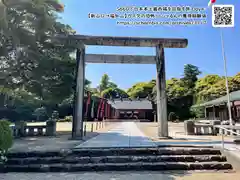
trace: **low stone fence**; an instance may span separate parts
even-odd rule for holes
[[[194,134],[197,135],[217,135],[217,131],[216,133],[214,126],[210,124],[194,124]]]
[[[231,135],[231,132],[227,131],[227,130],[230,130],[239,134],[240,134],[240,126],[236,126],[226,125],[216,125],[215,128],[219,129],[219,134],[227,135]],[[240,135],[233,134],[233,135],[238,136]],[[221,129],[221,127],[224,128],[226,128],[224,129]],[[226,129],[227,129],[226,131],[225,129]]]
[[[219,125],[220,123],[220,121],[218,120],[203,120],[199,121],[195,120],[188,120],[184,122],[185,134],[188,135],[217,135],[218,133],[218,129],[214,128],[215,125]]]
[[[220,135],[231,135],[231,133],[221,128],[222,127],[228,130],[231,130],[237,133],[240,133],[240,126],[221,125],[220,126],[221,122],[220,120],[211,120],[203,121],[189,120],[184,122],[185,134],[188,135],[214,135],[214,136],[219,134]],[[236,136],[238,135],[234,134],[232,135]]]
[[[17,125],[19,124],[10,125],[11,129],[12,127],[13,136],[16,138],[20,137],[37,136],[55,136],[56,134],[56,122],[54,121],[48,121],[47,120],[46,125],[29,125],[25,124]]]

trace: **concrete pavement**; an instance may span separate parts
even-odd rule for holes
[[[142,133],[138,128],[134,122],[120,122],[117,124],[111,129],[107,132],[99,135],[77,146],[76,147],[76,148],[97,147],[137,147],[135,146],[142,147],[150,146],[152,147],[156,146],[156,144]]]

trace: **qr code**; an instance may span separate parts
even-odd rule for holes
[[[234,6],[232,5],[213,5],[212,8],[212,26],[215,27],[234,27]]]

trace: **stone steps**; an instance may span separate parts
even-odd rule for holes
[[[131,155],[136,155],[140,156],[151,155],[201,155],[205,154],[212,155],[221,155],[221,154],[220,150],[209,148],[189,148],[171,147],[167,147],[165,148],[129,148],[121,149],[117,148],[115,149],[90,149],[92,150],[86,149],[76,149],[71,152],[72,154],[84,156],[93,156],[91,157],[98,156],[112,156]]]
[[[45,152],[39,151],[34,151],[30,152],[11,152],[7,154],[7,157],[10,158],[20,158],[35,157],[56,157],[61,156],[61,157],[65,155],[66,154],[68,154],[68,152],[56,151],[51,151],[53,152],[49,151]]]
[[[68,172],[91,171],[155,171],[176,170],[227,170],[232,169],[232,168],[231,164],[227,163],[213,162],[205,162],[197,163],[191,162],[193,163],[177,162],[163,162],[151,163],[139,162],[136,162],[132,163],[100,163],[78,164],[40,164],[18,165],[8,165],[0,166],[0,172],[6,173],[9,172]]]
[[[8,153],[8,161],[4,165],[0,165],[0,172],[66,172],[89,171],[137,171],[150,170],[154,171],[175,170],[228,170],[232,169],[231,164],[227,163],[226,157],[221,155],[221,151],[210,147],[183,147],[163,146],[165,147],[147,148],[93,148],[75,149],[67,151],[51,152],[28,152]]]
[[[118,163],[139,162],[210,162],[214,161],[219,162],[226,162],[226,158],[225,156],[217,155],[189,155],[181,156],[183,155],[158,156],[154,156],[150,155],[148,156],[112,156],[90,157],[80,157],[76,156],[68,157],[49,157],[39,158],[35,157],[25,158],[10,158],[6,164],[9,165],[18,165],[39,164],[48,164],[61,163],[76,164],[97,163]]]
[[[37,157],[53,157],[70,155],[85,156],[97,157],[100,156],[112,156],[133,155],[137,155],[141,156],[148,155],[201,155],[205,154],[212,155],[221,155],[221,154],[220,150],[215,149],[211,148],[200,148],[186,147],[188,148],[180,147],[160,147],[156,148],[107,148],[101,149],[97,148],[89,149],[90,148],[82,149],[75,149],[71,151],[53,152],[22,152],[10,153],[8,154],[8,158],[16,158]]]

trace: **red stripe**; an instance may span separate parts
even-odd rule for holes
[[[108,110],[109,108],[108,113],[108,118],[110,118],[111,114],[111,107],[109,103],[108,106]]]
[[[90,104],[91,102],[91,93],[89,91],[88,96],[87,104]]]
[[[108,103],[106,101],[106,108],[105,115],[107,118],[108,114]]]
[[[88,96],[88,98],[86,103],[86,107],[85,116],[87,116],[90,102],[91,102],[91,93],[89,91]]]
[[[99,118],[100,114],[100,112],[102,104],[102,100],[101,98],[98,106],[97,118]]]
[[[105,109],[105,101],[103,101],[101,109],[101,118],[103,118]]]

